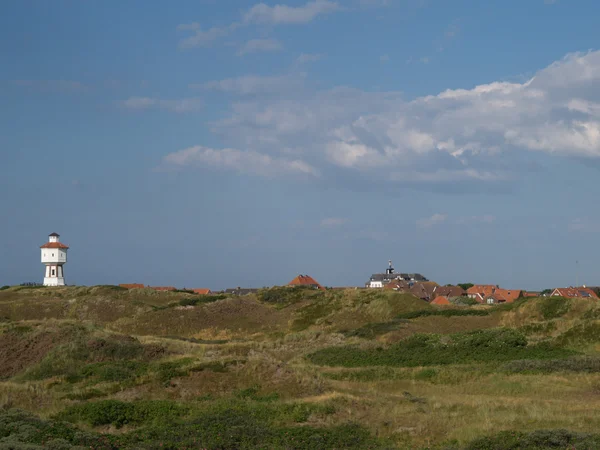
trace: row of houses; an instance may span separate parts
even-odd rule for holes
[[[146,286],[143,284],[132,283],[134,284],[120,284],[119,286],[126,289],[143,289],[145,288],[157,291],[180,291],[191,292],[202,295],[219,294],[237,295],[241,296],[255,293],[259,291],[259,288],[245,288],[239,287],[233,288],[229,288],[219,291],[213,291],[207,288],[187,288],[179,289],[173,286]],[[287,284],[289,286],[303,286],[321,290],[325,290],[325,288],[313,278],[311,276],[300,274]]]

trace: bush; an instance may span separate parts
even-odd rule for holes
[[[183,406],[171,401],[142,401],[129,403],[116,400],[101,400],[103,401],[91,402],[70,407],[58,414],[57,418],[71,422],[85,422],[92,426],[107,425],[113,425],[119,428],[126,424],[140,424],[160,420],[161,422],[168,421],[186,414],[189,412],[189,408]]]
[[[540,312],[541,312],[544,319],[548,320],[560,317],[569,311],[570,305],[570,299],[565,298],[556,296],[546,297],[542,299],[538,303]]]
[[[228,296],[224,294],[208,295],[203,295],[195,294],[195,297],[190,297],[182,299],[178,302],[178,305],[183,306],[195,306],[199,304],[203,304],[210,303],[220,300],[228,298]]]
[[[450,317],[459,316],[486,316],[490,314],[490,310],[472,309],[441,309],[439,310],[425,310],[413,311],[401,314],[397,316],[397,319],[414,319],[419,317],[434,316]]]
[[[578,357],[576,358],[571,358],[555,360],[521,360],[513,361],[504,365],[502,369],[507,372],[514,373],[546,374],[558,372],[593,373],[600,373],[600,358],[590,357]]]
[[[12,286],[7,285],[3,285],[5,286],[0,287],[0,291],[9,289]]]
[[[558,429],[560,430],[539,430],[528,433],[511,431],[504,431],[493,436],[480,438],[469,443],[465,448],[467,450],[514,450],[527,449],[532,450],[553,449],[588,449],[590,450],[600,448],[600,435],[594,434],[578,433]]]
[[[544,344],[529,346],[523,334],[511,329],[494,329],[455,334],[447,336],[416,334],[385,349],[379,347],[374,350],[366,350],[353,346],[325,348],[309,355],[308,358],[312,363],[321,365],[350,367],[387,366],[410,367],[436,365],[461,364],[476,362],[485,362],[508,361],[520,359],[550,359],[571,356],[575,352]]]
[[[257,293],[257,298],[261,301],[266,303],[281,304],[287,304],[296,302],[304,299],[308,296],[312,297],[315,296],[323,295],[323,291],[318,290],[308,286],[279,286],[261,290]]]

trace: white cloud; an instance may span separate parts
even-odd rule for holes
[[[180,48],[206,47],[211,45],[219,39],[227,36],[242,26],[259,25],[269,25],[304,24],[311,22],[318,16],[328,14],[342,9],[338,3],[330,0],[316,0],[308,2],[302,6],[296,7],[281,5],[270,6],[264,3],[257,3],[243,15],[242,22],[234,22],[226,26],[216,26],[205,30],[196,22],[177,25],[177,31],[189,33],[190,35],[179,42]]]
[[[233,23],[228,26],[222,27],[213,27],[207,30],[203,30],[198,23],[193,23],[189,24],[181,24],[176,28],[180,31],[188,31],[192,33],[191,36],[181,40],[179,44],[180,48],[206,47],[211,45],[215,41],[230,34],[232,32],[239,27],[239,24]]]
[[[189,87],[196,88],[201,88],[209,90],[215,90],[230,93],[236,93],[242,95],[253,95],[257,94],[279,92],[294,88],[301,88],[304,82],[305,74],[295,74],[279,76],[266,76],[248,75],[239,77],[207,82],[202,84],[192,85]]]
[[[326,228],[336,228],[341,226],[347,223],[349,219],[336,217],[331,217],[329,218],[325,218],[321,221],[320,226]]]
[[[201,146],[193,146],[164,156],[164,162],[168,167],[177,168],[192,166],[218,168],[232,170],[243,173],[250,173],[262,176],[282,176],[293,174],[314,177],[319,175],[317,170],[305,162],[298,159],[293,160],[273,157],[253,151],[242,151],[234,149],[214,149]]]
[[[420,219],[416,221],[416,225],[420,228],[430,228],[436,225],[441,224],[445,222],[447,218],[447,214],[443,214],[435,213],[431,217]]]
[[[521,163],[540,154],[600,158],[600,53],[596,52],[571,54],[542,70],[525,83],[497,81],[465,89],[449,89],[437,94],[405,100],[399,92],[369,92],[348,88],[316,90],[310,88],[299,78],[287,88],[282,80],[270,80],[277,88],[277,96],[271,95],[264,80],[248,78],[216,81],[210,88],[240,94],[257,93],[252,97],[242,97],[233,101],[230,112],[223,118],[210,124],[212,131],[223,139],[226,146],[248,150],[278,158],[289,148],[294,157],[306,161],[333,182],[356,183],[464,184],[470,183],[502,185],[526,175],[528,165]]]
[[[283,49],[282,43],[277,40],[273,39],[253,39],[248,41],[239,48],[238,55],[240,56],[252,53],[261,52],[268,52],[279,51]]]
[[[311,1],[300,7],[295,7],[284,5],[267,6],[264,2],[253,6],[244,16],[244,22],[251,23],[275,25],[286,24],[304,24],[310,22],[319,15],[330,13],[340,9],[340,7],[337,2],[324,0]]]
[[[173,100],[167,100],[148,97],[131,97],[128,99],[121,102],[122,107],[132,110],[143,110],[153,108],[163,109],[178,113],[184,113],[196,111],[200,109],[202,105],[202,101],[196,98],[192,98]]]

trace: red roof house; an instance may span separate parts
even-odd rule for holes
[[[552,292],[551,296],[559,296],[569,298],[591,298],[598,299],[597,294],[591,289],[584,287],[570,287],[568,288],[557,288]]]
[[[203,288],[199,288],[197,289],[191,289],[194,293],[202,295],[207,295],[211,293],[211,290],[209,289]]]
[[[143,289],[145,285],[141,284],[119,284],[119,288],[120,287],[128,289]]]
[[[315,279],[308,275],[299,275],[287,284],[290,286],[307,286],[312,287],[318,289],[324,290],[325,288],[318,283]]]
[[[431,302],[432,305],[440,305],[442,306],[451,305],[451,303],[446,296],[440,296],[442,295],[438,296],[432,301]]]
[[[163,286],[159,287],[148,287],[151,289],[158,291],[175,291],[176,289],[175,287],[169,286]]]

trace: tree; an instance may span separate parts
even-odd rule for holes
[[[456,284],[460,287],[465,291],[474,286],[474,284],[472,283],[458,283],[460,284]]]

